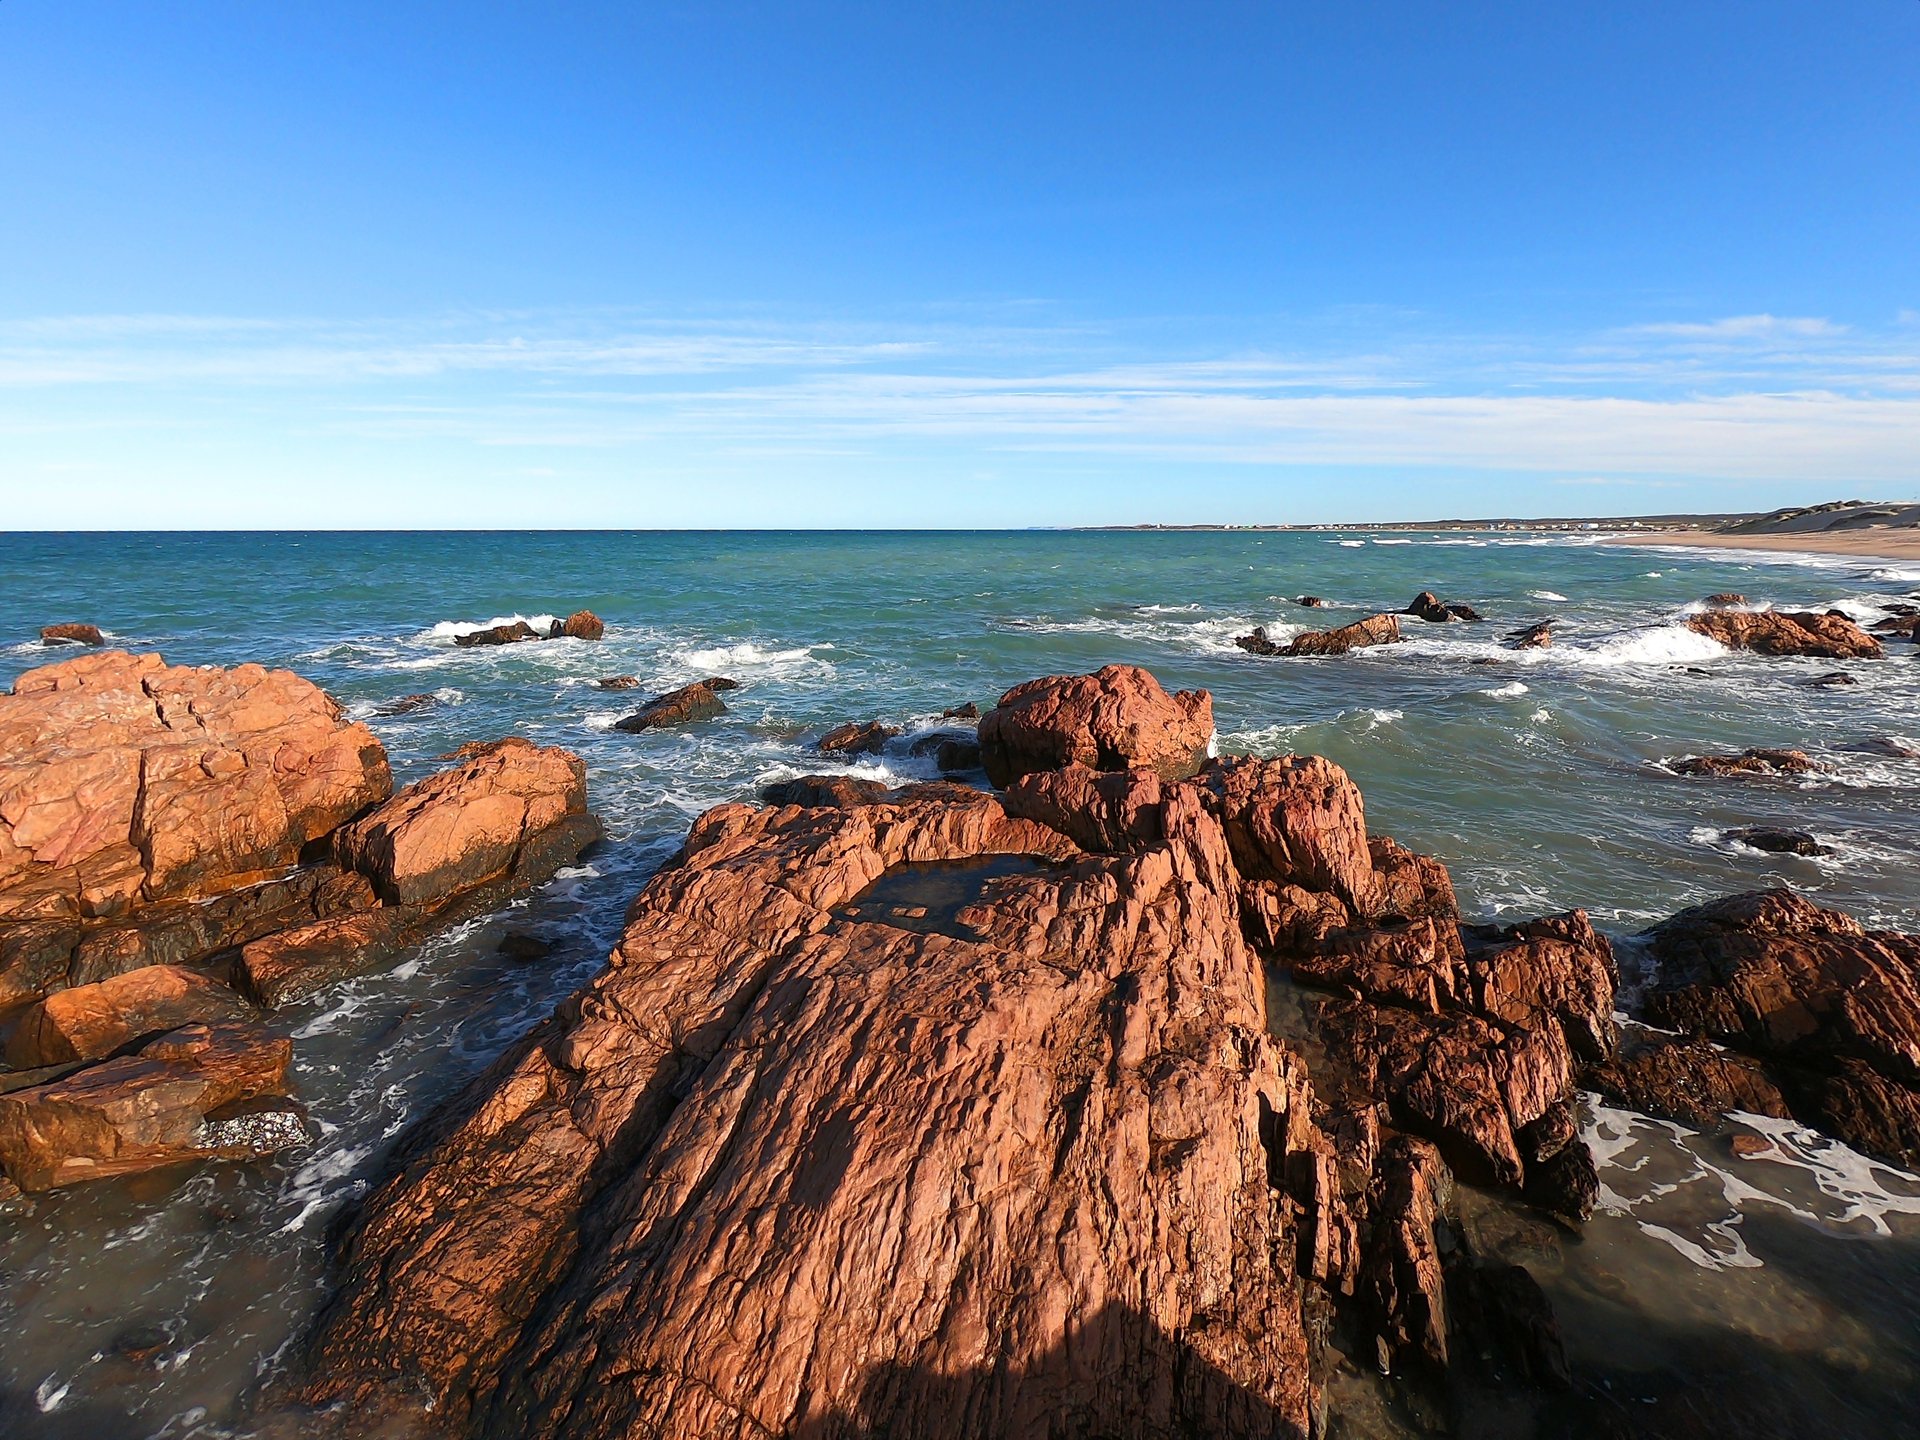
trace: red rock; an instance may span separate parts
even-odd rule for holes
[[[44,1085],[0,1095],[0,1168],[24,1190],[32,1192],[195,1160],[253,1157],[304,1139],[304,1122],[284,1092],[292,1042],[247,1027],[192,1025],[151,1040],[139,1052],[90,1067]]]
[[[1909,1169],[1920,1167],[1920,1087],[1880,1072],[1859,1060],[1845,1059],[1832,1070],[1789,1070],[1787,1074],[1797,1115],[1806,1123],[1841,1138],[1856,1149],[1886,1158]]]
[[[454,637],[454,644],[461,648],[487,647],[538,640],[544,637],[525,621],[515,621],[462,633]]]
[[[1308,889],[1330,891],[1362,914],[1379,909],[1379,882],[1368,850],[1363,801],[1358,789],[1339,766],[1319,756],[1289,756],[1277,759],[1231,758],[1211,762],[1199,778],[1223,823],[1237,865],[1243,877],[1298,884]]]
[[[98,626],[86,623],[60,623],[43,627],[40,631],[40,642],[46,646],[73,644],[98,646],[104,643],[104,638]]]
[[[1718,776],[1760,774],[1798,775],[1813,772],[1817,767],[1805,751],[1794,749],[1750,748],[1736,755],[1707,755],[1674,760],[1668,767],[1678,774],[1694,776]]]
[[[1610,944],[1593,927],[1584,911],[1576,910],[1507,927],[1474,927],[1466,931],[1465,982],[1469,1009],[1506,1024],[1530,1029],[1557,1021],[1576,1054],[1592,1063],[1611,1056],[1615,1048],[1614,1006],[1616,975]]]
[[[366,875],[389,904],[433,904],[508,871],[531,837],[586,814],[585,764],[570,752],[511,737],[472,755],[455,766],[407,787],[373,812],[334,835],[333,851],[340,866]]]
[[[230,989],[203,973],[162,965],[143,968],[99,983],[64,990],[29,1008],[21,1017],[5,1048],[6,1063],[19,1070],[103,1058],[142,1038],[193,1023],[221,1023],[248,1019],[249,1007]]]
[[[108,651],[25,672],[0,702],[0,921],[115,915],[162,899],[211,895],[295,862],[303,847],[388,795],[392,783],[383,749],[366,727],[346,722],[339,707],[313,684],[290,673],[247,664],[231,669],[170,667],[158,656]]]
[[[424,906],[388,905],[358,913],[331,918],[255,940],[242,947],[236,966],[237,981],[254,1001],[265,1008],[278,1008],[302,999],[327,985],[375,969],[396,957],[404,948],[424,938],[432,926]]]
[[[694,824],[683,861],[648,884],[605,974],[498,1068],[488,1087],[371,1202],[344,1258],[342,1290],[311,1355],[309,1400],[433,1404],[452,1422],[525,1434],[626,1435],[1177,1433],[1306,1435],[1314,1408],[1298,1279],[1275,1258],[1311,1252],[1327,1173],[1299,1060],[1264,1032],[1260,967],[1238,938],[1234,873],[1223,831],[1187,786],[1166,794],[1160,846],[1099,858],[976,792],[842,810],[718,808]],[[923,881],[948,897],[913,929],[862,918],[883,875],[901,905]]]
[[[1764,1137],[1743,1133],[1737,1133],[1729,1138],[1729,1149],[1736,1159],[1757,1159],[1778,1153],[1772,1142]]]
[[[1148,672],[1132,665],[1109,665],[1092,675],[1043,677],[1014,687],[980,720],[979,733],[983,764],[991,783],[1002,789],[1022,775],[1078,764],[1100,771],[1151,770],[1164,779],[1182,779],[1195,773],[1205,761],[1214,733],[1211,695],[1205,691],[1167,693]]]
[[[1345,654],[1353,649],[1397,642],[1402,638],[1397,616],[1382,613],[1329,631],[1310,631],[1296,635],[1276,653],[1288,656],[1335,656]]]
[[[602,639],[605,632],[604,622],[590,610],[580,610],[562,619],[553,620],[549,630],[549,638],[574,638],[595,641]]]
[[[1034,820],[1072,838],[1082,848],[1099,853],[1122,854],[1162,843],[1162,816],[1165,797],[1160,777],[1152,771],[1097,772],[1076,764],[1063,769],[1037,771],[1020,777],[1008,787],[1002,800],[1009,816]]]
[[[614,728],[627,733],[636,733],[715,717],[727,713],[727,707],[718,697],[711,682],[701,681],[656,697],[635,713],[616,722]]]
[[[1626,1054],[1586,1072],[1584,1080],[1604,1096],[1629,1108],[1704,1130],[1714,1128],[1726,1114],[1736,1111],[1783,1118],[1791,1113],[1779,1089],[1758,1062],[1717,1047],[1704,1040],[1676,1041],[1655,1038]]]
[[[630,675],[621,675],[617,676],[604,677],[596,681],[596,687],[605,690],[626,690],[638,688],[640,682],[637,676]]]
[[[1881,644],[1846,616],[1835,613],[1718,610],[1687,616],[1686,627],[1731,648],[1778,656],[1811,656],[1834,659],[1883,658]]]
[[[1444,866],[1434,859],[1411,852],[1389,837],[1375,836],[1368,841],[1368,850],[1380,887],[1381,914],[1409,917],[1426,915],[1457,919],[1458,909],[1450,878]]]
[[[842,775],[803,776],[762,787],[760,798],[763,804],[778,806],[848,808],[885,801],[891,792],[883,782]]]
[[[1384,1146],[1377,1165],[1370,1207],[1374,1221],[1361,1276],[1387,1363],[1398,1369],[1410,1364],[1443,1370],[1449,1361],[1446,1277],[1435,1234],[1452,1188],[1452,1178],[1438,1152],[1430,1143],[1399,1135]]]
[[[942,718],[949,719],[978,720],[981,714],[979,707],[975,702],[969,701],[942,711]]]
[[[829,731],[818,740],[815,747],[821,754],[846,754],[879,753],[887,740],[902,733],[899,729],[876,721],[866,722],[849,722]]]

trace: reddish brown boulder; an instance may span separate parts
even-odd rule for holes
[[[244,945],[235,964],[236,980],[256,1003],[269,1009],[291,1004],[332,983],[379,968],[426,935],[432,926],[424,906],[384,905],[378,908],[332,918],[267,936]]]
[[[703,680],[656,697],[635,713],[616,722],[613,728],[628,733],[638,733],[715,717],[727,713],[727,707],[719,698],[712,684]]]
[[[1374,914],[1380,907],[1379,884],[1368,849],[1363,800],[1357,787],[1339,766],[1319,756],[1287,756],[1279,759],[1225,758],[1210,763],[1198,778],[1222,822],[1241,875],[1250,880],[1269,880],[1330,892],[1362,914]]]
[[[1805,612],[1716,610],[1686,617],[1687,628],[1733,649],[1743,649],[1774,656],[1810,656],[1833,659],[1883,658],[1881,644],[1847,617],[1836,612],[1819,613]]]
[[[0,921],[117,915],[160,899],[210,895],[294,863],[303,847],[389,794],[391,781],[385,754],[371,731],[345,720],[339,706],[316,687],[292,673],[247,664],[232,669],[168,667],[160,656],[108,651],[28,671],[0,701]]]
[[[1182,779],[1195,773],[1206,760],[1214,732],[1211,694],[1205,691],[1166,692],[1152,675],[1136,666],[1110,665],[1092,675],[1043,677],[1014,687],[981,720],[978,732],[984,766],[991,784],[1003,789],[1022,775],[1078,764],[1100,771],[1151,770],[1164,779]]]
[[[555,619],[550,625],[548,638],[573,638],[595,641],[602,639],[605,632],[604,622],[590,610],[580,610],[562,619]]]
[[[1585,1082],[1620,1105],[1700,1129],[1712,1129],[1726,1114],[1736,1111],[1783,1118],[1791,1113],[1781,1092],[1757,1062],[1720,1048],[1704,1040],[1676,1041],[1657,1038],[1585,1073]]]
[[[248,1027],[192,1025],[151,1040],[137,1053],[92,1066],[46,1084],[0,1095],[0,1168],[23,1189],[32,1192],[195,1160],[254,1157],[303,1141],[307,1132],[300,1109],[285,1097],[291,1042]]]
[[[61,623],[41,627],[40,640],[43,646],[71,644],[98,646],[104,643],[104,638],[98,626],[88,623]]]
[[[1351,649],[1398,642],[1402,638],[1397,616],[1382,613],[1333,630],[1305,632],[1296,636],[1276,652],[1289,657],[1346,655]]]
[[[1736,609],[1747,607],[1748,601],[1744,595],[1732,592],[1722,592],[1705,597],[1701,604],[1709,610]]]
[[[1767,774],[1797,775],[1811,773],[1817,768],[1811,758],[1805,751],[1793,749],[1750,748],[1734,755],[1708,755],[1683,758],[1670,762],[1668,768],[1679,774],[1693,776],[1721,776]]]
[[[489,647],[542,639],[541,634],[525,621],[514,621],[459,634],[454,637],[454,644],[461,648]]]
[[[1467,1007],[1498,1022],[1530,1029],[1557,1022],[1577,1056],[1592,1063],[1610,1057],[1615,1047],[1614,1009],[1616,973],[1610,944],[1594,928],[1585,912],[1576,910],[1507,927],[1471,927],[1465,930],[1464,990]]]
[[[816,748],[819,753],[844,755],[877,754],[882,750],[887,740],[901,734],[900,729],[877,721],[864,722],[849,722],[830,730],[817,741]]]
[[[1283,1258],[1343,1251],[1299,1059],[1265,1032],[1260,967],[1238,937],[1235,874],[1224,833],[1190,786],[1167,787],[1158,845],[1122,856],[1087,856],[1050,828],[1010,817],[995,798],[950,786],[934,797],[841,810],[719,808],[694,824],[682,863],[649,882],[605,974],[524,1045],[369,1205],[343,1259],[342,1287],[311,1355],[310,1400],[433,1406],[453,1423],[525,1435],[742,1437],[772,1434],[1308,1434],[1314,1403],[1299,1281]]]
[[[248,1019],[250,1009],[232,990],[203,973],[162,965],[143,968],[99,983],[64,990],[29,1008],[21,1017],[5,1049],[6,1064],[19,1070],[103,1058],[142,1038],[193,1023],[223,1023]]]
[[[389,904],[433,904],[508,871],[532,837],[570,822],[587,822],[585,768],[579,757],[562,749],[541,747],[513,736],[405,789],[370,814],[337,832],[332,845],[339,865],[366,875]]]
[[[815,775],[769,784],[760,791],[761,802],[765,805],[840,808],[850,808],[884,801],[891,792],[883,782],[842,775]]]

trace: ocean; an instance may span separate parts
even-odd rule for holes
[[[581,753],[609,842],[528,901],[439,937],[391,971],[341,985],[275,1017],[296,1039],[297,1085],[321,1134],[312,1149],[266,1164],[112,1182],[54,1195],[0,1229],[0,1430],[10,1436],[253,1434],[250,1397],[290,1352],[325,1293],[325,1234],[402,1133],[594,971],[617,933],[623,905],[703,809],[794,775],[836,770],[895,780],[932,777],[932,760],[907,753],[948,707],[991,702],[1018,680],[1123,661],[1145,665],[1168,687],[1213,691],[1222,753],[1323,753],[1346,767],[1365,793],[1369,825],[1447,863],[1468,918],[1509,920],[1584,905],[1633,965],[1632,934],[1687,903],[1783,882],[1879,927],[1920,929],[1920,817],[1910,799],[1920,762],[1888,755],[1888,741],[1920,750],[1920,648],[1895,638],[1886,661],[1842,663],[1730,654],[1680,622],[1710,592],[1875,620],[1920,589],[1920,566],[1867,560],[1613,545],[1584,535],[1084,532],[17,534],[0,538],[0,682],[56,657],[33,639],[43,623],[91,620],[117,645],[188,663],[285,665],[319,682],[383,738],[402,784],[460,743],[516,734]],[[1781,1161],[1733,1162],[1722,1141],[1593,1103],[1587,1121],[1607,1189],[1583,1243],[1555,1240],[1527,1262],[1556,1300],[1574,1362],[1656,1391],[1678,1335],[1764,1369],[1822,1424],[1840,1416],[1857,1436],[1886,1433],[1920,1375],[1920,1182],[1775,1121]],[[1429,588],[1488,617],[1481,624],[1404,622],[1408,643],[1317,660],[1258,659],[1232,643],[1257,624],[1279,638],[1405,604]],[[738,680],[725,717],[679,730],[627,735],[612,726],[648,695],[714,674]],[[1803,747],[1823,765],[1818,775],[1782,780],[1682,779],[1662,761],[1752,746]],[[460,629],[587,608],[608,622],[606,639],[458,649]],[[850,766],[825,763],[809,747],[830,726],[874,718],[906,730],[883,754]],[[1757,823],[1811,830],[1830,854],[1771,856],[1726,840],[1725,830]],[[509,927],[553,940],[552,957],[529,964],[496,951]],[[1551,617],[1553,647],[1513,652],[1504,633]],[[419,693],[436,703],[396,716],[381,707]],[[607,692],[595,680],[626,673],[639,688]],[[1857,683],[1813,685],[1836,670]]]

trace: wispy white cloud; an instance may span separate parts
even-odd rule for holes
[[[1729,317],[1703,322],[1664,322],[1627,327],[1627,333],[1713,341],[1743,341],[1822,338],[1845,334],[1848,328],[1825,318],[1813,317],[1782,317],[1763,313]]]

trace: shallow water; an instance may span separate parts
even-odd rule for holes
[[[302,1094],[324,1133],[311,1151],[255,1167],[83,1187],[0,1224],[0,1434],[211,1436],[247,1432],[245,1394],[271,1370],[322,1294],[325,1225],[360,1191],[402,1131],[595,970],[642,878],[676,847],[691,816],[764,783],[806,772],[931,776],[931,760],[907,759],[905,737],[859,765],[824,765],[806,745],[847,719],[940,727],[939,711],[1023,679],[1117,661],[1147,664],[1169,686],[1204,686],[1215,693],[1222,752],[1318,751],[1348,767],[1367,795],[1370,823],[1450,865],[1473,919],[1525,915],[1584,904],[1616,934],[1706,897],[1782,881],[1884,926],[1920,926],[1919,764],[1854,748],[1892,736],[1920,740],[1916,647],[1854,664],[1731,656],[1678,624],[1688,605],[1712,592],[1820,609],[1837,603],[1863,620],[1920,587],[1920,568],[1837,559],[1608,546],[1563,538],[1229,533],[8,536],[0,539],[0,682],[52,656],[29,640],[41,623],[85,619],[176,662],[285,664],[325,684],[387,743],[402,782],[462,741],[519,733],[585,756],[610,842],[587,863],[508,912],[439,937],[393,971],[333,989],[285,1013]],[[1641,1307],[1638,1323],[1708,1338],[1759,1333],[1786,1298],[1766,1285],[1817,1289],[1820,1275],[1866,1273],[1817,1300],[1839,1318],[1792,1333],[1833,1333],[1834,1373],[1858,1390],[1897,1385],[1920,1326],[1900,1294],[1920,1293],[1916,1217],[1898,1204],[1834,1200],[1805,1171],[1637,1130],[1604,1172],[1624,1211],[1596,1219],[1585,1242]],[[1328,660],[1258,660],[1231,638],[1263,623],[1280,635],[1398,606],[1430,587],[1489,616],[1486,625],[1407,626],[1408,644]],[[1686,780],[1659,760],[1749,745],[1801,745],[1832,766],[1801,781]],[[651,692],[725,673],[730,714],[684,731],[626,735],[610,726]],[[609,622],[608,638],[462,651],[451,643],[460,626],[592,608]],[[1724,842],[1721,832],[1764,822],[1809,829],[1834,849],[1823,858],[1775,857]],[[1643,1196],[1630,1178],[1693,1144],[1740,1185],[1708,1175]],[[531,929],[558,943],[548,959],[516,963],[495,952],[507,928]],[[1555,646],[1506,652],[1499,635],[1550,615]],[[1587,1314],[1579,1277],[1542,1279],[1572,1314]],[[394,698],[432,692],[436,705],[400,717],[375,713]],[[1845,669],[1861,683],[1828,690],[1805,683]],[[602,691],[593,679],[630,672],[641,688]],[[1318,593],[1333,607],[1302,610],[1288,598]],[[1888,1235],[1843,1208],[1867,1203]]]

